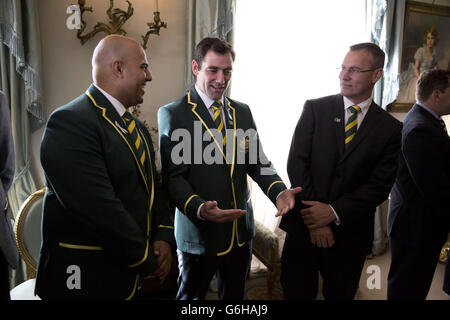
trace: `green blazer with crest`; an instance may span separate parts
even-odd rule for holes
[[[48,188],[43,201],[42,242],[36,284],[36,292],[42,299],[129,299],[133,297],[138,287],[140,277],[148,275],[157,269],[157,264],[151,244],[156,240],[163,240],[174,244],[173,223],[169,209],[167,196],[160,186],[160,178],[155,168],[153,147],[150,135],[145,126],[135,118],[137,128],[145,147],[146,157],[144,170],[138,163],[137,151],[123,120],[107,99],[95,86],[91,85],[86,93],[54,111],[49,118],[41,145],[41,160]]]
[[[221,137],[207,108],[193,86],[184,97],[159,109],[158,116],[163,185],[167,188],[171,202],[177,207],[175,217],[175,236],[178,249],[191,254],[216,256],[227,254],[235,245],[242,246],[254,236],[254,221],[247,181],[247,174],[254,180],[275,205],[277,195],[287,188],[265,156],[260,143],[253,117],[247,105],[225,97],[225,106],[228,110],[226,118],[228,130],[226,148],[223,148]],[[218,201],[218,207],[222,209],[230,209],[234,208],[247,210],[246,214],[233,222],[219,223],[202,220],[197,217],[198,208],[204,201]]]

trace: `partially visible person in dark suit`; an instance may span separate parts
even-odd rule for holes
[[[440,251],[448,236],[450,224],[450,140],[442,116],[450,113],[450,90],[449,81],[450,71],[440,70],[431,70],[422,73],[417,82],[416,103],[403,120],[402,141],[402,146],[397,177],[391,192],[388,219],[388,233],[390,242],[391,262],[388,278],[388,286],[387,295],[388,299],[413,299],[424,300],[428,293],[438,260]]]
[[[385,54],[376,44],[362,43],[351,46],[341,65],[340,79],[341,93],[305,102],[302,114],[295,130],[288,159],[287,170],[292,187],[303,186],[303,191],[298,195],[303,201],[296,200],[296,207],[283,217],[279,227],[287,232],[282,255],[282,267],[281,282],[286,299],[313,299],[317,297],[319,271],[323,279],[323,295],[325,299],[353,299],[357,290],[365,259],[372,249],[375,210],[387,197],[394,181],[397,167],[397,158],[400,150],[401,124],[373,101],[372,96],[373,87],[382,76]]]
[[[0,300],[10,300],[10,295],[9,272],[8,265],[15,269],[19,262],[17,249],[10,220],[8,214],[7,193],[13,181],[15,168],[14,167],[14,148],[11,130],[11,122],[9,108],[5,95],[0,90]]]
[[[142,278],[151,275],[158,276],[161,281],[169,274],[172,259],[171,244],[174,245],[173,226],[167,197],[160,187],[160,180],[154,164],[155,155],[150,134],[144,124],[125,109],[142,103],[146,83],[152,80],[145,51],[135,40],[117,35],[111,35],[101,40],[95,49],[92,60],[92,75],[94,83],[79,97],[54,111],[48,121],[41,144],[41,162],[44,170],[47,188],[43,201],[42,242],[36,281],[36,293],[43,299],[130,299],[135,296]]]

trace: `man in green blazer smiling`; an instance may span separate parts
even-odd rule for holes
[[[141,279],[152,274],[163,280],[170,270],[172,256],[170,243],[174,244],[172,220],[170,216],[167,198],[161,188],[158,174],[155,169],[154,152],[150,135],[145,126],[125,109],[143,102],[145,83],[152,80],[145,53],[138,43],[128,38],[115,35],[104,38],[95,49],[92,60],[94,84],[81,96],[54,111],[49,118],[41,145],[41,161],[45,174],[47,188],[43,205],[42,244],[36,282],[36,292],[42,299],[130,299],[135,295]]]
[[[230,80],[235,53],[228,43],[217,38],[205,38],[196,47],[192,64],[192,70],[196,77],[196,83],[184,97],[161,108],[158,113],[163,179],[171,200],[177,208],[175,218],[175,234],[180,271],[178,280],[179,288],[177,299],[204,299],[210,281],[214,274],[218,272],[219,295],[221,299],[242,299],[251,253],[251,240],[254,234],[254,223],[247,180],[247,174],[256,182],[276,206],[279,214],[284,214],[294,206],[295,193],[301,192],[301,188],[287,189],[262,151],[255,124],[248,105],[223,96]]]

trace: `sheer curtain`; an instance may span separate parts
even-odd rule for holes
[[[42,125],[45,119],[45,113],[41,102],[40,89],[40,71],[41,67],[40,54],[40,43],[39,22],[37,8],[37,0],[0,0],[0,89],[6,94],[11,110],[11,118],[15,152],[15,175],[13,184],[8,194],[8,202],[15,217],[24,200],[37,189],[34,177],[31,171],[31,153],[30,149],[31,133]],[[25,276],[19,268],[13,274],[11,285],[16,285],[22,281]]]
[[[366,0],[367,4],[367,26],[370,30],[371,42],[377,43],[386,54],[386,59],[383,77],[376,85],[374,91],[374,101],[384,108],[396,99],[399,88],[399,72],[400,54],[402,50],[402,41],[406,0],[389,1],[385,0]],[[384,253],[388,240],[383,228],[383,218],[387,213],[383,214],[381,205],[377,209],[375,217],[374,238],[372,249],[372,255],[378,255]]]
[[[188,42],[186,56],[187,56],[187,60],[185,72],[185,90],[189,89],[194,84],[195,80],[191,67],[191,62],[193,59],[193,51],[198,42],[205,37],[218,37],[227,41],[233,44],[233,23],[235,11],[235,4],[236,0],[210,0],[206,1],[202,0],[189,0],[187,5],[188,17]]]
[[[376,102],[384,108],[396,99],[399,89],[399,69],[400,57],[402,49],[402,41],[404,21],[406,6],[406,0],[389,1],[385,0],[367,0],[367,24],[371,31],[371,41],[377,43],[386,54],[386,60],[383,77],[377,86],[374,94]]]
[[[274,165],[286,185],[290,185],[286,170],[287,157],[293,132],[302,110],[305,100],[338,93],[339,89],[338,73],[335,69],[340,66],[349,46],[355,43],[369,40],[369,35],[366,29],[366,14],[365,1],[359,0],[336,1],[332,0],[313,1],[269,0],[239,0],[236,4],[236,14],[234,28],[234,47],[236,51],[236,60],[233,68],[232,97],[249,104],[252,111],[265,152]],[[255,184],[252,189],[255,219],[274,230],[280,221],[274,217],[276,209]]]

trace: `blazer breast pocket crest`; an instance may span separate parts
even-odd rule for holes
[[[246,137],[242,139],[239,144],[240,147],[240,151],[243,152],[248,153],[249,149],[249,139],[250,138]]]

